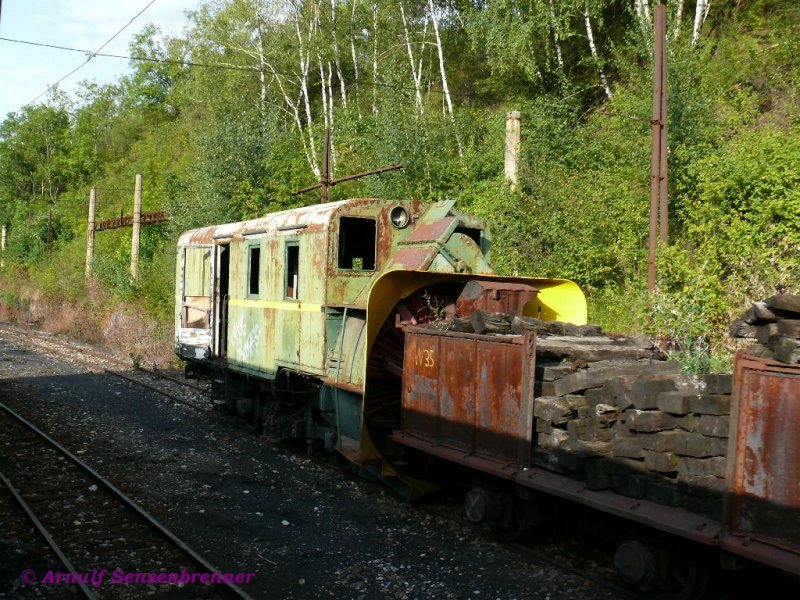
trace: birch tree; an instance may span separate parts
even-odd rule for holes
[[[701,29],[707,17],[710,7],[710,0],[697,0],[695,12],[691,42],[691,46],[694,47],[698,41]]]
[[[423,59],[425,47],[428,24],[429,20],[427,14],[423,18],[424,22],[421,40],[418,44],[413,44],[409,32],[409,23],[402,3],[400,3],[400,12],[403,25],[404,37],[406,46],[414,85],[416,106],[418,114],[422,115],[424,112],[421,90],[421,80],[423,72]],[[419,45],[419,57],[418,62],[415,58],[414,45]]]
[[[591,54],[597,66],[602,86],[608,98],[611,99],[612,95],[605,73],[602,67],[594,40],[589,11],[589,2],[587,0],[583,12],[587,38],[589,45]]]
[[[459,157],[463,157],[463,149],[461,143],[460,137],[456,128],[455,116],[453,111],[453,107],[446,75],[445,64],[438,21],[432,0],[428,0],[428,5],[430,17],[433,25],[438,55],[440,72],[443,90],[444,98],[449,116],[454,128],[455,135]]]

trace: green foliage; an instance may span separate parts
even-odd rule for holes
[[[363,196],[456,200],[459,208],[486,218],[493,232],[492,260],[501,273],[572,278],[588,291],[592,318],[608,329],[644,331],[672,340],[688,370],[706,370],[723,354],[727,323],[751,300],[780,291],[797,291],[800,272],[800,68],[798,61],[800,11],[776,11],[768,0],[713,6],[698,44],[691,45],[692,5],[687,4],[682,23],[675,22],[678,1],[668,1],[670,246],[659,251],[659,292],[650,299],[644,291],[647,249],[651,99],[651,30],[628,1],[590,0],[454,3],[409,3],[325,3],[222,0],[201,5],[182,34],[170,36],[149,25],[136,36],[130,51],[136,59],[129,75],[110,85],[85,84],[74,102],[56,91],[44,104],[25,107],[0,124],[0,221],[10,225],[7,269],[23,269],[46,296],[81,301],[88,189],[97,188],[98,219],[130,213],[135,173],[144,175],[144,210],[168,209],[172,223],[142,229],[140,283],[130,283],[130,230],[103,232],[96,237],[95,277],[119,299],[139,301],[168,328],[172,310],[174,245],[180,231],[317,202],[317,192],[296,196],[292,192],[317,182],[324,128],[332,127],[334,177],[402,162],[405,169],[335,186],[334,199]],[[505,114],[509,109],[522,112],[522,160],[519,186],[513,192],[503,178]],[[53,211],[53,254],[46,256],[47,216]],[[592,27],[597,56],[589,51],[586,14]],[[612,98],[600,86],[600,69],[611,82]],[[187,59],[219,68],[181,65]],[[442,68],[450,91],[451,111],[446,96]],[[438,40],[430,18],[437,17]]]

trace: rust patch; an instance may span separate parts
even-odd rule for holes
[[[454,223],[456,217],[445,217],[432,223],[425,223],[417,225],[414,230],[408,238],[408,243],[417,243],[426,241],[437,240],[443,237],[445,233],[449,230]]]
[[[525,429],[519,426],[527,412],[527,397],[531,391],[523,383],[523,375],[533,372],[535,357],[535,339],[533,335],[506,337],[461,334],[420,327],[407,327],[403,381],[401,432],[396,438],[399,442],[410,437],[455,449],[465,454],[512,465],[525,464],[530,451],[532,420]]]
[[[731,429],[734,460],[730,461],[728,477],[729,516],[732,534],[759,540],[800,554],[800,443],[800,366],[751,357],[740,351],[736,358],[734,381],[734,422]]]
[[[509,314],[521,316],[525,304],[536,299],[539,290],[531,285],[496,281],[471,280],[465,287],[457,300],[457,312],[460,317],[466,317],[478,310],[489,312]]]

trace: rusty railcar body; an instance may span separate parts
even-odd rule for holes
[[[727,441],[725,478],[698,477],[690,490],[684,481],[660,479],[662,501],[655,500],[641,488],[621,491],[532,461],[536,448],[536,403],[548,399],[537,396],[531,384],[536,367],[536,339],[530,332],[515,336],[460,334],[428,328],[406,327],[407,360],[404,377],[401,425],[390,436],[398,443],[490,476],[467,494],[466,507],[469,519],[526,528],[536,518],[529,500],[536,497],[559,498],[646,527],[646,540],[620,538],[614,564],[623,580],[656,597],[700,598],[707,583],[704,560],[713,559],[725,568],[739,569],[751,561],[800,575],[800,365],[752,357],[742,350],[736,358],[731,397],[698,394],[696,398],[731,398],[730,415],[714,416],[725,424],[718,440]],[[629,467],[633,462],[606,454],[570,450],[568,461],[591,461],[592,469],[620,473],[620,467],[641,481],[661,474],[646,471],[646,460],[633,471]],[[669,444],[678,437],[699,439],[698,435],[679,428],[692,426],[682,422],[673,430],[667,430],[661,441]],[[705,499],[702,508],[682,506],[674,499],[684,493]],[[689,459],[695,465],[709,465],[720,459]],[[687,551],[686,541],[702,552]],[[669,486],[668,501],[663,501],[665,486]],[[503,500],[511,490],[512,502]],[[655,376],[662,381],[673,376]],[[652,439],[660,434],[646,433]]]
[[[378,440],[399,421],[403,342],[394,320],[433,321],[461,292],[468,281],[491,281],[494,292],[484,300],[499,305],[504,297],[523,303],[526,314],[584,324],[586,317],[585,297],[575,283],[557,279],[503,278],[496,275],[489,262],[490,234],[481,221],[454,209],[454,203],[354,199],[284,211],[253,220],[184,232],[179,241],[176,280],[176,353],[188,362],[189,371],[205,371],[219,383],[227,405],[275,437],[307,438],[312,445],[321,440],[365,468],[378,466],[384,475],[392,468],[383,462]]]
[[[214,380],[221,406],[239,414],[268,436],[306,439],[310,449],[321,446],[341,452],[359,470],[412,497],[431,488],[416,457],[462,467],[485,481],[466,496],[470,519],[496,521],[522,531],[534,522],[529,500],[538,496],[557,498],[635,523],[674,540],[690,541],[717,555],[729,567],[743,558],[800,574],[800,530],[797,526],[800,503],[800,436],[797,429],[800,394],[800,367],[737,356],[725,474],[715,479],[720,489],[692,491],[709,498],[714,510],[704,512],[596,487],[531,461],[537,448],[534,377],[538,340],[531,331],[516,335],[487,335],[449,331],[445,324],[476,311],[534,316],[546,321],[586,323],[586,301],[577,285],[564,279],[503,278],[494,273],[490,259],[491,237],[481,221],[454,209],[453,203],[355,199],[284,211],[263,218],[189,231],[179,239],[176,281],[176,351],[191,372],[204,372]],[[624,580],[648,590],[674,565],[669,543],[663,547],[627,541],[619,546],[617,563]],[[690,588],[701,579],[691,560],[679,577]],[[692,589],[680,590],[677,597],[691,597]]]

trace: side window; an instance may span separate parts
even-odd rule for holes
[[[260,246],[253,245],[248,247],[248,295],[253,296],[258,296],[260,292],[260,280],[259,276],[260,272],[260,258],[261,250]]]
[[[286,270],[286,290],[285,297],[288,299],[299,299],[299,246],[297,242],[287,244],[286,249],[286,260],[285,264]]]
[[[183,262],[183,300],[181,306],[181,327],[193,329],[208,329],[211,306],[211,256],[210,249],[206,247],[189,247],[184,249]]]
[[[375,271],[376,262],[377,225],[375,219],[351,217],[341,217],[339,224],[338,265],[339,269]]]
[[[206,296],[210,296],[210,250],[207,248],[189,247],[184,249],[184,295],[193,297]]]

